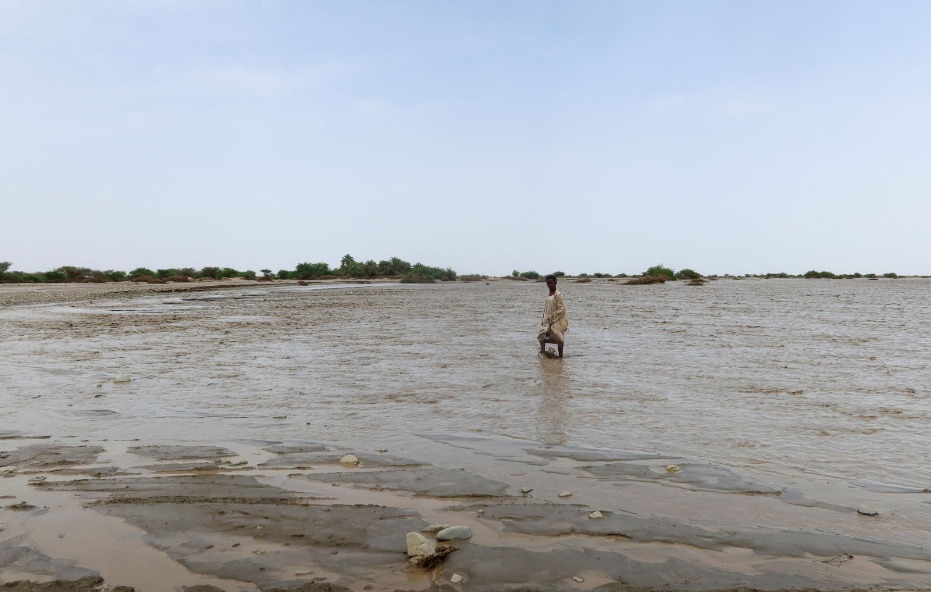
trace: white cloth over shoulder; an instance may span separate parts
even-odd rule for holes
[[[561,293],[557,290],[553,295],[547,297],[545,304],[543,318],[538,336],[539,342],[564,344],[564,334],[568,327],[568,322],[566,314],[564,299]]]

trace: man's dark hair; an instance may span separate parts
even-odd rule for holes
[[[553,280],[555,283],[557,280],[556,276],[552,274],[549,274],[545,276],[545,279],[546,281]]]

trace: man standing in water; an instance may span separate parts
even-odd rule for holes
[[[549,295],[546,299],[543,318],[538,337],[541,354],[546,354],[545,345],[549,343],[556,344],[558,348],[558,357],[563,358],[564,340],[564,334],[568,327],[564,301],[561,293],[556,289],[557,283],[557,277],[551,274],[546,276],[546,284],[549,290]]]

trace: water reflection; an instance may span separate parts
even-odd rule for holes
[[[543,380],[543,393],[538,410],[537,432],[539,440],[546,444],[557,445],[565,444],[567,440],[565,429],[566,415],[566,402],[569,397],[569,389],[570,377],[565,360],[540,357],[539,362]]]

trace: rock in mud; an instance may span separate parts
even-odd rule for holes
[[[468,526],[453,526],[439,531],[436,535],[437,540],[442,541],[446,541],[458,539],[463,539],[463,540],[471,538],[473,534],[471,530]]]
[[[436,544],[417,532],[408,532],[406,536],[407,550],[408,557],[414,558],[430,556],[434,554],[436,550]]]

